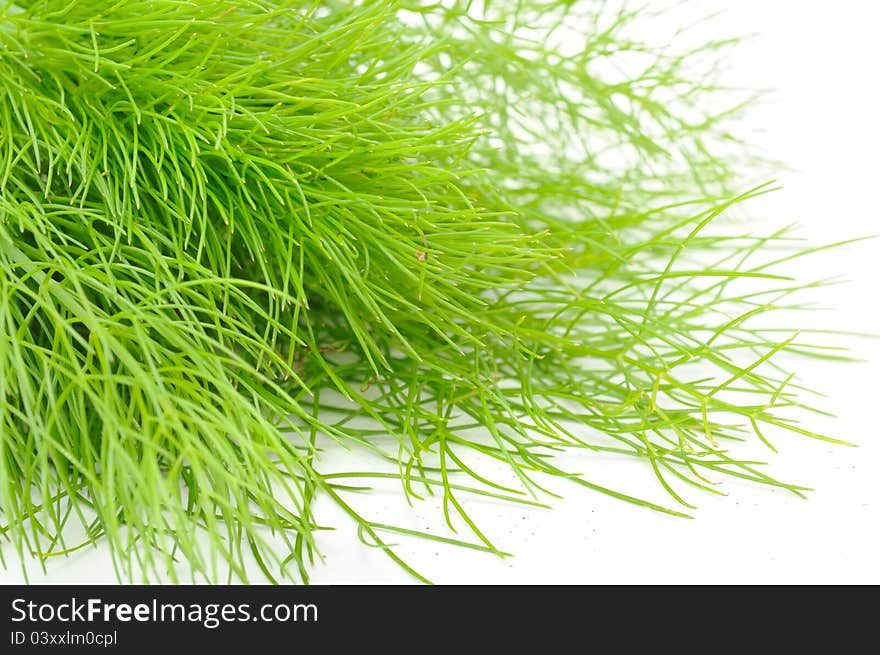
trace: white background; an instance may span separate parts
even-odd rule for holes
[[[866,361],[858,364],[801,363],[797,366],[801,380],[828,393],[823,405],[839,415],[834,420],[809,419],[809,427],[859,443],[859,448],[840,447],[793,437],[780,441],[781,453],[771,460],[777,476],[817,488],[806,501],[772,490],[724,481],[725,497],[690,494],[699,506],[696,520],[671,519],[569,486],[555,487],[567,495],[551,510],[527,511],[487,503],[474,509],[484,529],[516,557],[505,559],[410,541],[403,550],[437,583],[880,583],[880,413],[880,340],[847,340],[853,353]],[[749,139],[797,170],[778,177],[785,189],[751,207],[756,219],[775,227],[799,221],[800,233],[815,244],[880,233],[880,4],[870,0],[802,1],[794,0],[739,0],[735,4],[703,0],[687,2],[681,11],[698,19],[718,6],[730,5],[715,24],[728,34],[757,33],[734,53],[730,82],[756,88],[776,88],[776,94],[751,113]],[[805,275],[846,274],[849,284],[823,290],[824,303],[835,308],[823,317],[825,324],[838,329],[880,333],[880,239],[822,255],[809,263]],[[322,539],[326,560],[312,572],[315,583],[404,582],[412,581],[379,552],[358,544],[353,530],[342,521],[339,531]],[[107,554],[99,547],[53,563],[46,577],[32,567],[34,583],[115,583]],[[373,514],[397,510],[393,494],[378,494],[370,501]],[[22,583],[23,577],[13,563],[9,571],[0,572],[0,583]],[[622,467],[614,474],[642,479],[645,472]],[[437,508],[431,505],[420,512],[427,517]]]

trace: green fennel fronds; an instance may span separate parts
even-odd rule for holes
[[[714,492],[713,480],[726,475],[802,492],[735,454],[730,444],[786,431],[823,439],[796,421],[803,391],[782,364],[781,354],[832,355],[793,331],[767,327],[762,316],[798,304],[783,265],[804,253],[785,231],[755,236],[726,218],[729,208],[770,189],[737,190],[750,153],[735,137],[735,119],[747,99],[718,85],[715,68],[735,41],[712,42],[690,52],[654,48],[630,34],[639,12],[601,0],[427,1],[162,0],[113,2],[21,0],[0,5],[0,532],[15,560],[49,559],[97,543],[108,543],[120,580],[307,579],[324,525],[314,506],[319,497],[335,503],[354,521],[363,542],[380,548],[419,578],[388,540],[416,536],[502,554],[469,513],[469,497],[543,505],[554,477],[670,514],[688,515],[690,488]],[[650,502],[561,468],[554,455],[569,449],[638,459],[669,495],[668,504]],[[455,536],[432,535],[361,514],[352,498],[390,480],[410,500],[435,495]],[[324,470],[322,454],[338,448],[354,449],[363,465],[352,470]],[[502,464],[509,476],[486,474],[486,463]]]

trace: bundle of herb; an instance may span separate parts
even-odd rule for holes
[[[636,12],[595,0],[524,0],[519,2],[399,0],[182,0],[118,1],[17,0],[0,8],[0,528],[16,560],[47,559],[101,542],[109,545],[120,579],[250,577],[307,579],[322,521],[313,508],[320,497],[343,508],[367,544],[379,546],[403,566],[388,537],[418,536],[499,553],[468,513],[468,496],[539,505],[548,479],[559,478],[669,514],[686,515],[685,487],[714,491],[710,481],[726,475],[800,492],[731,453],[726,443],[785,430],[820,438],[784,414],[799,403],[792,377],[775,363],[780,352],[817,353],[789,333],[761,326],[760,316],[784,306],[796,285],[776,268],[802,252],[788,248],[785,233],[754,236],[718,220],[731,205],[767,190],[734,191],[747,153],[728,132],[740,101],[718,112],[725,93],[711,75],[729,42],[710,43],[689,53],[654,49],[629,35]],[[668,506],[651,503],[560,469],[552,455],[571,448],[638,459],[670,495]],[[410,499],[437,496],[457,537],[434,536],[359,513],[351,499],[384,479]],[[357,470],[323,470],[321,453],[342,447],[360,451]],[[510,477],[488,477],[486,462],[502,463]]]

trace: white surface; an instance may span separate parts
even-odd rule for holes
[[[695,521],[672,519],[575,488],[556,485],[568,496],[551,511],[528,511],[496,505],[478,506],[475,511],[487,533],[515,557],[503,560],[458,549],[408,542],[406,551],[430,578],[441,583],[879,583],[880,579],[880,447],[877,431],[879,341],[854,341],[854,352],[867,363],[848,365],[809,363],[799,365],[800,378],[830,394],[824,405],[840,415],[836,420],[813,421],[810,425],[861,444],[858,448],[844,448],[793,437],[780,441],[782,453],[771,461],[778,476],[817,488],[807,501],[755,486],[724,482],[725,498],[689,494],[700,507]],[[741,0],[736,3],[715,3],[705,0],[685,4],[697,18],[718,5],[731,4],[718,24],[731,33],[755,32],[761,35],[736,51],[731,79],[746,86],[778,89],[774,99],[753,112],[754,141],[763,144],[768,153],[795,166],[799,171],[779,177],[786,189],[752,206],[774,226],[798,221],[814,244],[880,232],[880,93],[878,87],[880,4],[867,0],[842,0],[832,3],[785,0]],[[834,328],[880,332],[880,244],[879,240],[826,254],[810,263],[810,272],[846,273],[851,283],[824,291],[827,302],[837,308],[825,319]],[[338,531],[324,540],[326,563],[313,571],[315,583],[407,582],[412,580],[376,550],[360,546],[350,525],[342,522]],[[55,563],[48,576],[34,575],[32,583],[116,582],[106,554],[99,548]],[[383,506],[397,507],[394,494],[370,499],[372,513],[382,516]],[[23,581],[16,568],[0,574],[0,584]],[[420,508],[421,515],[431,516],[435,506]]]

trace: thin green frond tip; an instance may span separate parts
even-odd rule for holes
[[[728,208],[769,190],[736,191],[740,173],[756,163],[732,136],[741,101],[709,76],[734,41],[710,43],[692,53],[653,48],[634,37],[640,13],[589,0],[530,0],[522,2],[167,0],[117,2],[21,0],[0,5],[0,529],[7,567],[38,559],[48,571],[59,555],[106,543],[121,580],[306,580],[320,553],[324,509],[335,505],[364,544],[381,549],[420,580],[424,574],[388,540],[427,536],[437,543],[505,555],[472,515],[480,500],[541,506],[576,482],[588,489],[680,517],[691,513],[691,491],[718,492],[717,481],[729,476],[801,493],[804,488],[777,480],[742,450],[786,432],[824,438],[796,422],[802,388],[781,363],[783,353],[824,354],[813,333],[761,328],[761,316],[797,306],[795,283],[782,266],[799,252],[786,233],[754,235],[726,217]],[[378,487],[396,489],[410,504],[431,497],[442,505],[446,536],[363,510],[365,498]],[[640,461],[661,497],[617,488],[614,458]],[[564,452],[582,449],[579,470],[568,470]]]

